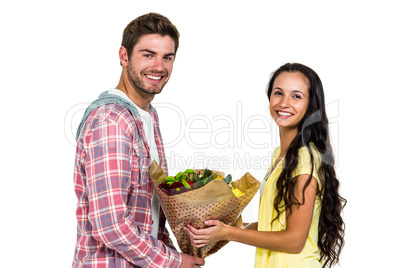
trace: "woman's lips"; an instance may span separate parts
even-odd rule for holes
[[[282,111],[278,111],[276,112],[280,118],[288,118],[292,116],[293,114],[288,112]]]

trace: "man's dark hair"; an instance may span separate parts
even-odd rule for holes
[[[172,38],[175,44],[175,55],[179,46],[179,39],[180,35],[176,27],[171,23],[169,19],[162,15],[157,13],[149,13],[138,17],[129,23],[124,30],[122,40],[121,46],[126,47],[127,53],[129,60],[132,53],[134,47],[141,37],[145,35],[152,34],[158,34],[162,36],[168,36]]]

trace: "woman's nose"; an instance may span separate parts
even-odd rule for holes
[[[279,104],[280,107],[282,108],[286,108],[290,106],[289,103],[289,99],[287,97],[283,97],[285,98],[282,98]]]

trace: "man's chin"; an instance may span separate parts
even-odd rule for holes
[[[156,89],[141,89],[142,92],[149,95],[156,95],[161,93],[163,89],[164,88],[160,88]]]

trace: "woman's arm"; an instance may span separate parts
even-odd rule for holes
[[[277,251],[295,253],[300,253],[304,246],[307,238],[313,214],[315,199],[317,191],[317,182],[314,176],[312,180],[305,190],[305,203],[299,206],[293,205],[291,214],[287,216],[287,228],[283,231],[259,231],[247,229],[242,229],[226,225],[217,220],[209,220],[204,223],[210,227],[198,230],[191,226],[185,228],[193,245],[201,247],[213,242],[221,240],[235,241],[253,246]],[[299,202],[303,200],[302,194],[304,186],[310,175],[301,175],[295,178],[297,181],[295,188],[295,195]]]
[[[253,230],[257,230],[258,228],[258,222],[254,222],[252,223],[243,223],[243,229]]]

